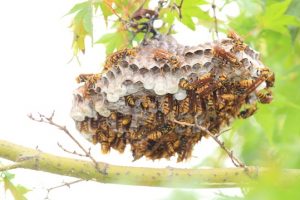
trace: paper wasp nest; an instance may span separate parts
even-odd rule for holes
[[[226,39],[189,47],[178,44],[175,39],[170,36],[162,36],[158,39],[154,39],[146,45],[141,45],[135,48],[117,51],[108,57],[103,72],[98,74],[82,74],[77,78],[77,82],[85,82],[74,93],[74,98],[71,116],[75,121],[77,129],[92,143],[100,143],[103,154],[109,152],[110,148],[123,152],[126,145],[130,145],[134,160],[138,159],[144,156],[151,159],[169,158],[176,155],[179,162],[190,157],[194,146],[206,133],[200,130],[199,126],[204,127],[212,133],[217,134],[225,127],[229,125],[234,118],[247,118],[256,112],[256,103],[271,103],[272,95],[270,88],[274,83],[274,74],[265,66],[261,62],[258,53],[249,47],[234,33],[230,33]],[[180,122],[184,122],[198,126],[186,126]]]

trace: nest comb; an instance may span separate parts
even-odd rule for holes
[[[120,152],[124,151],[126,145],[130,145],[134,161],[144,156],[151,159],[169,158],[176,155],[178,162],[191,157],[193,147],[206,133],[195,126],[186,126],[175,121],[185,122],[203,127],[215,134],[219,134],[224,127],[229,126],[234,118],[247,118],[255,113],[257,103],[270,103],[272,99],[272,93],[270,89],[274,84],[274,74],[260,60],[259,53],[249,47],[234,33],[230,33],[226,39],[219,40],[190,47],[181,45],[171,36],[161,36],[135,48],[120,50],[107,57],[103,72],[98,74],[81,74],[76,80],[84,83],[75,91],[71,116],[74,120],[77,128],[84,137],[95,144],[100,143],[102,152],[107,153],[112,148]]]

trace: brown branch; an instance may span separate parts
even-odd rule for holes
[[[215,0],[213,0],[211,5],[213,12],[214,23],[214,27],[217,38],[218,39],[219,39],[218,30],[218,23],[216,15],[216,7]]]
[[[178,11],[179,18],[181,21],[182,17],[182,8],[184,0],[181,0],[179,5],[178,6],[175,2],[174,4]]]
[[[90,154],[90,151],[85,149],[80,143],[70,132],[64,125],[60,125],[52,120],[54,116],[55,112],[54,110],[50,116],[51,117],[46,117],[46,116],[40,113],[37,114],[39,114],[39,118],[34,118],[32,114],[29,114],[28,116],[31,120],[35,121],[49,124],[56,127],[60,130],[62,131],[69,136],[74,143],[84,152],[86,157],[87,157],[94,163],[95,167],[99,173],[101,173],[105,174],[105,168],[101,170],[100,170],[97,162],[94,157]]]
[[[71,185],[81,182],[85,181],[81,179],[80,179],[78,180],[77,180],[69,182],[63,182],[62,184],[49,188],[45,189],[47,190],[47,194],[45,198],[43,199],[49,199],[49,194],[52,193],[50,192],[59,188],[66,187],[70,188]]]
[[[71,151],[62,146],[60,143],[57,143],[58,147],[67,153],[82,157],[87,157],[87,155],[85,154],[81,154],[79,153],[75,150]],[[90,147],[89,149],[89,156],[90,154]]]

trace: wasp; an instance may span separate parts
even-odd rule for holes
[[[207,83],[211,82],[213,79],[212,75],[211,73],[207,73],[203,75],[202,75],[199,77],[198,78],[195,82],[194,85],[196,86],[200,86]]]
[[[108,71],[113,65],[118,63],[120,60],[124,59],[124,57],[128,56],[135,57],[137,54],[137,48],[131,48],[133,49],[125,48],[109,55],[107,59],[106,60],[104,67],[104,72]]]
[[[252,79],[248,79],[246,80],[242,80],[238,82],[238,86],[243,88],[247,88],[251,86],[254,82],[254,80]]]
[[[147,117],[145,121],[145,125],[149,127],[150,127],[154,126],[155,118],[155,114],[154,113],[150,113]]]
[[[156,113],[156,121],[158,124],[159,125],[163,124],[164,123],[164,119],[165,117],[163,112],[158,110]]]
[[[163,134],[167,134],[168,133],[172,130],[174,129],[174,123],[173,125],[169,124],[165,124],[161,126],[160,125],[159,129]]]
[[[161,102],[161,106],[163,114],[167,115],[170,111],[172,107],[172,96],[168,95],[164,96]]]
[[[183,160],[191,157],[192,151],[193,146],[191,142],[188,138],[184,137],[182,138],[181,139],[181,140],[180,144],[178,148],[178,155],[177,162],[179,162],[183,161]]]
[[[98,135],[96,134],[92,136],[92,142],[95,146],[98,142]]]
[[[142,138],[142,134],[139,133],[139,132],[131,130],[128,130],[130,131],[126,133],[128,139],[131,140],[138,140]]]
[[[261,76],[265,79],[267,86],[268,87],[272,87],[274,86],[275,78],[275,74],[272,72],[271,72],[269,68],[266,67],[260,70]]]
[[[106,121],[107,120],[103,120],[99,122],[99,129],[103,130],[104,131],[108,131],[109,127]]]
[[[276,74],[272,73],[270,74],[269,75],[267,79],[266,78],[266,83],[267,87],[273,87],[274,85],[275,79],[275,75]]]
[[[261,76],[254,81],[251,86],[249,86],[244,92],[242,89],[243,94],[244,95],[240,96],[239,101],[241,101],[241,102],[246,99],[249,94],[256,90],[257,87],[265,81],[265,77],[261,75]]]
[[[132,147],[133,159],[134,157],[133,161],[135,161],[142,157],[145,153],[147,150],[148,152],[148,141],[146,140],[141,140],[137,142],[132,144]]]
[[[107,154],[110,150],[110,145],[108,141],[108,137],[103,133],[105,132],[98,132],[98,139],[101,145],[101,150],[103,154]]]
[[[92,118],[88,120],[90,121],[89,122],[90,130],[93,132],[99,128],[99,120],[97,119]]]
[[[261,103],[265,104],[269,104],[273,99],[271,90],[267,89],[263,89],[258,91],[257,90],[256,95]]]
[[[204,85],[200,87],[197,87],[195,92],[197,93],[195,94],[201,94],[209,89],[209,85]]]
[[[147,136],[147,140],[148,139],[155,141],[157,141],[160,137],[161,139],[162,133],[161,131],[156,131],[158,130],[150,132]]]
[[[228,32],[227,37],[232,39],[234,44],[233,45],[232,50],[231,48],[231,52],[235,53],[241,51],[245,50],[247,47],[246,43],[245,45],[242,38],[235,32],[231,30],[231,31]]]
[[[184,133],[183,134],[184,136],[188,136],[188,137],[192,135],[193,134],[192,127],[186,127]],[[194,119],[190,118],[193,120],[185,120],[185,122],[190,123],[192,123],[190,124],[194,123]]]
[[[183,78],[181,80],[180,78],[179,87],[181,87],[181,88],[186,90],[190,90],[194,89],[193,85],[190,83],[189,82],[189,81]]]
[[[115,112],[111,112],[111,115],[109,116],[111,120],[115,120],[113,121],[117,120],[117,113]]]
[[[243,110],[239,112],[238,117],[241,118],[245,119],[253,115],[257,110],[257,106],[256,104],[252,104],[250,105],[246,108]]]
[[[142,97],[141,100],[141,107],[146,110],[150,108],[155,108],[155,105],[152,101],[151,97],[146,95]]]
[[[180,102],[180,105],[179,109],[180,113],[185,114],[189,112],[190,110],[190,102],[191,104],[190,99],[190,97],[187,97]]]
[[[232,84],[226,74],[222,73],[218,78],[219,82],[219,88],[221,88],[226,91],[230,90],[233,85]]]
[[[165,146],[166,144],[166,150],[169,155],[170,156],[174,155],[175,151],[174,148],[173,143],[168,141],[169,142],[166,142]]]
[[[181,62],[180,62],[178,57],[163,49],[155,49],[153,53],[153,59],[157,61],[166,61],[170,64],[171,64],[172,67],[177,68],[180,66]]]
[[[235,31],[232,30],[228,31],[227,36],[227,37],[233,39],[234,40],[238,40],[242,41],[241,37],[235,32]]]
[[[87,120],[85,120],[81,122],[76,122],[77,130],[78,128],[79,132],[84,133],[88,133],[89,128],[89,124]]]
[[[88,81],[89,79],[95,75],[96,74],[80,74],[80,75],[76,77],[76,82],[79,83]]]
[[[128,116],[122,116],[118,117],[117,122],[117,129],[120,131],[122,131],[123,128],[128,129],[131,123],[132,117],[131,115],[126,115]]]
[[[126,139],[122,136],[123,137],[115,138],[117,139],[113,142],[112,147],[121,153],[123,153],[125,149],[126,145]]]
[[[129,95],[125,97],[126,102],[130,107],[134,107],[135,105],[135,100],[132,95]]]
[[[206,110],[208,119],[211,121],[215,121],[217,117],[217,114],[215,109],[215,105],[212,99],[209,97],[207,104]]]
[[[84,86],[83,96],[85,97],[90,96],[93,91],[94,91],[93,89],[93,85],[99,80],[101,75],[99,74],[81,74],[77,77],[76,78],[76,82],[79,83],[83,82],[85,83]]]
[[[242,66],[242,64],[234,54],[230,52],[227,52],[226,50],[219,46],[215,46],[213,49],[213,55],[220,58],[224,59],[224,60],[229,62],[229,63],[233,64],[234,67],[238,67]]]
[[[180,145],[180,139],[178,139],[173,143],[173,147],[176,151],[179,147]]]
[[[230,102],[234,101],[237,97],[236,95],[232,94],[222,94],[220,97],[226,101]]]
[[[197,87],[195,91],[196,94],[198,94],[198,96],[202,96],[203,97],[211,93],[217,89],[220,88],[220,84],[218,83],[208,83],[210,84],[206,84],[200,87]]]
[[[112,130],[110,129],[108,132],[108,142],[111,143],[115,140],[116,136],[116,133]]]

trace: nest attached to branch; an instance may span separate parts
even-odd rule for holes
[[[114,53],[107,58],[103,72],[96,74],[80,74],[76,81],[84,83],[75,91],[71,116],[74,120],[77,128],[84,137],[95,144],[100,143],[103,154],[108,152],[113,148],[120,152],[124,151],[126,145],[130,145],[134,161],[144,156],[151,159],[169,158],[177,154],[178,162],[191,157],[193,146],[207,134],[198,127],[203,127],[213,134],[218,134],[236,118],[247,118],[254,114],[257,108],[257,102],[265,104],[272,101],[272,93],[270,89],[274,84],[274,74],[260,60],[259,53],[247,46],[235,33],[231,32],[227,38],[190,47],[181,45],[171,36],[161,36],[137,47],[131,49],[127,48]],[[183,123],[195,124],[198,126],[187,126]]]

